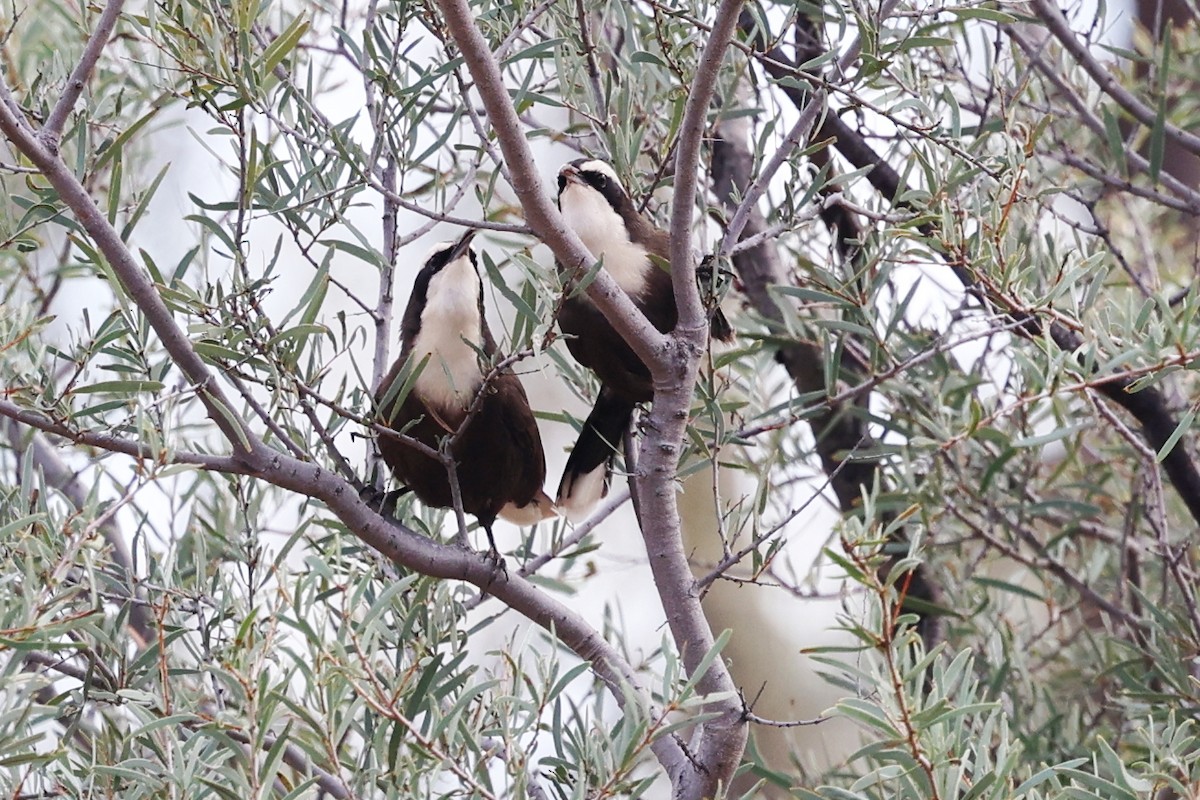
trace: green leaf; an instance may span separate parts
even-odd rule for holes
[[[137,224],[145,213],[169,169],[170,163],[161,168],[149,186],[142,194],[137,205],[131,213],[120,233],[121,240],[127,242]]]
[[[1135,793],[1121,787],[1113,782],[1091,773],[1075,769],[1062,769],[1060,773],[1092,789],[1097,790],[1096,794],[1089,794],[1072,792],[1069,786],[1067,790],[1068,794],[1079,797],[1096,797],[1100,800],[1139,800]]]
[[[296,48],[300,40],[309,29],[310,24],[303,14],[296,17],[280,35],[273,40],[263,53],[261,62],[259,67],[262,73],[269,74]]]
[[[1123,174],[1125,170],[1125,152],[1126,148],[1119,121],[1107,103],[1099,107],[1104,121],[1105,133],[1105,138],[1109,153],[1114,163]]]
[[[1054,777],[1064,769],[1075,767],[1087,763],[1087,758],[1076,758],[1061,764],[1043,768],[1019,785],[1014,792],[1014,797],[1020,797]]]
[[[1193,404],[1183,416],[1172,433],[1158,450],[1156,454],[1156,459],[1159,464],[1166,458],[1178,443],[1180,439],[1191,427],[1195,419],[1199,406]]]
[[[658,55],[644,50],[636,50],[630,57],[630,62],[634,64],[645,63],[664,68],[668,65]]]
[[[559,46],[568,40],[560,37],[543,40],[516,52],[504,60],[503,65],[507,66],[524,59],[541,59],[552,54]]]
[[[1168,92],[1166,86],[1166,80],[1169,73],[1172,36],[1162,36],[1163,49],[1162,58],[1159,63],[1157,91],[1159,96],[1153,125],[1149,134],[1148,174],[1152,181],[1157,183],[1160,177],[1165,151],[1165,135]]]
[[[414,365],[410,359],[405,362],[395,379],[390,385],[381,386],[382,394],[378,400],[378,408],[382,410],[391,408],[404,402],[422,371],[426,368],[432,355],[427,353],[421,360]]]
[[[124,380],[122,381],[109,381],[76,387],[72,393],[76,394],[105,393],[127,393],[150,392],[154,393],[161,392],[165,387],[161,382],[145,380]]]
[[[893,48],[886,48],[890,52],[906,52],[915,49],[945,47],[954,45],[954,40],[945,37],[923,36],[912,36],[903,40]]]
[[[1038,447],[1070,436],[1080,431],[1093,427],[1087,421],[1052,430],[1046,433],[1023,438],[1012,442],[1012,448],[1027,448]]]
[[[894,725],[879,706],[868,701],[857,698],[847,698],[837,704],[836,708],[840,714],[863,723],[889,737],[900,735]]]
[[[998,579],[976,575],[971,577],[971,582],[984,586],[1001,590],[1010,593],[1020,595],[1039,602],[1045,602],[1047,598],[1041,594],[1021,585]]]
[[[99,151],[99,157],[91,168],[92,173],[104,172],[110,160],[123,154],[124,148],[133,137],[143,128],[165,107],[175,99],[169,95],[155,99],[152,109],[127,127],[111,141],[106,143]]]
[[[184,220],[196,222],[219,240],[226,248],[226,255],[232,257],[239,251],[233,240],[221,224],[203,215],[187,215]]]
[[[321,243],[331,248],[343,251],[355,256],[365,262],[382,268],[384,264],[382,257],[377,251],[342,240],[326,240],[322,239]]]
[[[1017,22],[1020,18],[1006,12],[995,9],[976,6],[944,9],[961,20],[982,20],[1004,24],[1011,24]]]
[[[280,769],[294,723],[289,720],[268,751],[267,756],[259,767],[259,781],[261,785],[271,785]]]
[[[6,538],[16,531],[22,530],[31,526],[35,523],[41,522],[45,520],[46,515],[42,513],[37,513],[25,516],[1,526],[0,527],[0,539]]]
[[[681,696],[685,696],[691,692],[711,667],[713,661],[720,653],[728,643],[732,633],[732,629],[724,629],[716,638],[714,644],[705,654],[689,676],[681,691]]]

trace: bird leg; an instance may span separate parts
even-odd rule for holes
[[[483,520],[479,520],[480,525],[484,530],[487,536],[489,547],[486,557],[491,561],[507,576],[507,570],[505,560],[499,551],[494,540],[492,529],[493,521],[484,522]]]

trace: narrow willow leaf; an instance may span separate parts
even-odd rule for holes
[[[301,14],[296,17],[280,35],[273,40],[263,53],[260,69],[264,76],[272,72],[297,46],[304,35],[309,30],[310,24],[305,15]]]
[[[1158,450],[1156,454],[1156,460],[1160,463],[1167,457],[1179,442],[1180,438],[1191,428],[1196,417],[1199,406],[1193,404],[1183,416],[1178,424],[1172,433]]]

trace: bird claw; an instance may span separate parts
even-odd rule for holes
[[[485,558],[492,563],[507,580],[508,576],[506,561],[497,549],[493,545],[485,554]]]
[[[487,536],[489,547],[484,557],[490,561],[507,577],[507,569],[505,560],[497,548],[490,526],[485,526],[484,529]]]

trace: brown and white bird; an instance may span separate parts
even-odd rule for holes
[[[487,533],[493,552],[492,525],[497,517],[526,526],[554,516],[553,503],[543,490],[546,470],[541,438],[525,392],[516,374],[506,368],[484,383],[498,350],[484,317],[482,284],[470,244],[475,232],[469,231],[457,241],[438,244],[430,252],[416,278],[401,326],[401,352],[380,386],[376,397],[379,419],[385,425],[437,450],[445,437],[456,436],[449,450],[455,462],[463,510],[475,516]],[[392,435],[378,436],[380,455],[398,479],[426,505],[445,508],[454,507],[448,470],[440,461]],[[402,385],[416,368],[420,371],[406,395],[400,397]],[[482,390],[476,409],[467,415]]]
[[[567,336],[567,347],[576,360],[596,373],[601,385],[593,408],[568,459],[558,490],[557,507],[572,521],[584,518],[607,492],[612,460],[629,425],[636,405],[653,399],[651,372],[585,294],[579,292],[565,301],[559,317],[560,328]],[[584,158],[563,166],[558,175],[558,203],[565,221],[655,327],[665,333],[673,329],[678,319],[669,271],[669,234],[645,218],[637,209],[611,165],[602,160]],[[712,320],[712,333],[722,339],[732,335],[718,308]]]

